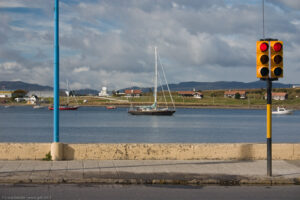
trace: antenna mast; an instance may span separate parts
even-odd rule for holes
[[[262,0],[262,13],[263,21],[262,19],[263,23],[263,37],[261,38],[265,39],[265,35],[264,26],[264,0]]]
[[[154,85],[154,103],[156,109],[157,103],[157,73],[158,75],[157,68],[157,47],[155,47],[155,70]]]

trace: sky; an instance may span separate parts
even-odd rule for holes
[[[262,0],[134,0],[60,0],[60,86],[65,87],[68,80],[71,89],[80,89],[89,88],[99,90],[105,85],[110,90],[134,86],[145,87],[152,87],[154,68],[154,47],[157,46],[160,59],[166,73],[168,83],[176,83],[188,81],[210,82],[217,81],[236,81],[249,82],[258,80],[256,76],[256,41],[263,37],[262,8]],[[21,81],[53,86],[53,54],[54,0],[0,0],[0,81]],[[300,33],[300,1],[292,0],[265,0],[265,37],[278,39],[284,41],[284,78],[279,80],[283,83],[300,83]]]

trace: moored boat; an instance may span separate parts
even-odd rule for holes
[[[155,46],[155,67],[154,86],[154,94],[153,92],[154,98],[154,103],[150,106],[144,106],[130,107],[130,109],[128,111],[129,114],[136,115],[172,115],[176,112],[175,107],[171,93],[168,85],[166,79],[165,79],[168,90],[173,106],[173,108],[166,107],[162,108],[159,108],[157,104],[157,81],[158,77],[157,60],[158,58],[157,53],[157,49]],[[164,77],[165,77],[164,70],[162,70],[163,72]],[[164,97],[165,101],[166,101],[165,95]],[[163,94],[164,96],[164,93],[162,89]]]
[[[35,105],[34,104],[33,109],[41,109],[45,107],[40,105],[39,105]]]
[[[273,111],[272,110],[272,114],[276,114],[283,115],[293,114],[293,110],[289,110],[284,108],[285,107],[277,107],[277,110]]]
[[[59,110],[77,110],[79,108],[77,100],[75,96],[74,92],[69,89],[69,84],[67,80],[67,90],[65,91],[67,98],[67,102],[68,103],[59,105]],[[73,96],[75,100],[77,105],[71,106],[69,104],[70,101],[69,100],[70,95],[72,95]],[[48,107],[48,110],[54,110],[54,106],[52,105]]]
[[[106,106],[106,109],[116,109],[117,107],[112,105],[110,106]]]
[[[74,106],[64,105],[60,105],[59,108],[59,110],[76,110],[80,107],[78,106]],[[50,110],[54,110],[54,109],[53,105],[52,105],[47,108]]]

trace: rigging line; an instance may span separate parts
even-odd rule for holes
[[[165,102],[166,106],[168,107],[168,106],[165,94],[164,89],[162,83],[161,76],[160,78],[160,73],[158,73],[158,77],[159,77],[160,84],[162,91]]]
[[[69,83],[67,81],[67,86],[68,84],[67,88],[69,89],[67,89],[69,93],[68,97],[68,99],[72,91],[72,96],[74,97],[77,107],[79,105],[75,94],[75,90],[71,91],[73,90],[69,87]]]
[[[163,75],[167,86],[170,97],[173,105],[174,110],[175,109],[175,105],[172,97],[168,83],[166,78],[163,65],[160,58],[160,56],[158,53],[158,59],[160,64],[162,68]]]

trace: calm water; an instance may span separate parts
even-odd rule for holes
[[[211,143],[242,142],[265,142],[266,128],[266,118],[264,110],[241,110],[219,109],[178,109],[174,116],[132,116],[127,113],[127,108],[118,108],[115,110],[107,110],[101,107],[82,107],[76,111],[60,111],[60,141],[67,143],[173,143],[177,142],[190,143],[202,143],[207,142]],[[53,136],[53,116],[52,112],[46,109],[34,109],[31,107],[12,107],[8,108],[0,107],[0,142],[52,142]],[[273,142],[300,142],[300,111],[295,111],[293,115],[279,116],[273,116]]]

